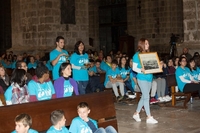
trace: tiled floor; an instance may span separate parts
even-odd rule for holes
[[[136,109],[137,105],[134,101],[132,101],[133,105],[124,103],[115,103],[116,110],[118,123],[118,129],[119,133],[200,133],[200,101],[199,99],[195,99],[194,101],[193,99],[193,104],[188,103],[188,109],[184,109],[167,107],[161,107],[158,105],[152,105],[150,106],[151,110],[151,113],[154,117],[160,123],[156,124],[146,124],[145,116],[146,118],[145,112],[140,112],[140,116],[142,120],[141,122],[136,122],[132,117],[133,114]],[[178,105],[179,105],[183,104],[179,100]]]

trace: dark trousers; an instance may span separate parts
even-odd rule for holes
[[[193,92],[198,91],[199,97],[200,95],[200,84],[194,83],[188,83],[184,86],[183,91],[184,92]]]
[[[100,76],[90,76],[89,79],[88,85],[87,86],[86,93],[91,93],[99,91],[103,91],[104,89],[105,88],[103,83],[100,83]]]

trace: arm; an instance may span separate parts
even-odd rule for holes
[[[61,53],[63,54],[59,54],[55,59],[51,61],[51,63],[54,67],[56,65],[60,57],[64,55],[64,56],[68,54],[65,53]]]
[[[80,70],[82,68],[79,66],[75,66],[73,63],[72,65],[72,69],[75,69]]]
[[[38,101],[36,96],[34,95],[30,95],[30,102],[33,102]]]
[[[186,79],[182,76],[179,76],[180,80],[185,83],[191,83],[192,81]]]
[[[133,68],[132,66],[133,71],[134,71],[138,73],[142,73],[142,69],[141,69],[137,67],[138,65],[138,63],[133,62]]]

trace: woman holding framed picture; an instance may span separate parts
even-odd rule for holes
[[[151,74],[145,74],[145,70],[140,61],[139,54],[141,53],[145,53],[149,52],[149,43],[147,39],[143,38],[141,38],[138,42],[138,51],[134,54],[133,59],[133,68],[132,66],[133,71],[137,72],[137,76],[138,84],[140,88],[142,95],[138,104],[136,111],[133,115],[133,118],[138,122],[142,121],[141,120],[139,114],[143,106],[144,106],[145,111],[147,116],[146,123],[148,123],[155,124],[159,122],[152,117],[154,116],[151,116],[149,104],[149,95],[152,83],[153,75]]]

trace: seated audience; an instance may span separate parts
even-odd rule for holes
[[[69,131],[71,133],[117,133],[117,131],[113,128],[115,127],[109,126],[105,128],[105,129],[101,127],[102,128],[98,128],[97,122],[91,118],[88,117],[89,113],[90,113],[90,109],[87,103],[85,102],[81,102],[77,107],[78,116],[73,119],[70,126]]]
[[[129,69],[128,64],[126,60],[126,57],[121,57],[120,59],[118,68],[119,68],[121,79],[122,77],[125,86],[130,90],[131,90],[132,93],[134,93],[134,90],[131,84],[130,77],[130,67]],[[125,94],[127,92],[126,88],[125,90]]]
[[[64,115],[64,111],[62,110],[56,110],[52,112],[50,118],[52,124],[53,124],[47,131],[47,133],[69,133],[68,129],[65,127],[65,122],[66,120]]]
[[[60,77],[54,81],[54,86],[57,99],[58,98],[64,97],[68,97],[74,95],[79,95],[78,88],[76,81],[74,79],[70,78],[71,74],[71,64],[69,63],[62,63],[60,67],[59,72],[61,76],[62,77]]]
[[[37,61],[36,63],[34,56],[30,56],[29,58],[30,62],[28,64],[28,69],[32,69],[30,68],[36,69],[37,65]]]
[[[10,80],[8,75],[6,73],[4,68],[0,63],[0,89],[1,91],[0,92],[4,93],[9,86],[9,84]]]
[[[87,87],[87,93],[94,92],[103,91],[104,87],[105,88],[103,83],[101,83],[100,78],[100,73],[104,73],[104,72],[100,67],[101,60],[100,62],[100,60],[96,60],[96,62],[93,62],[95,61],[91,59],[90,61],[91,65],[91,66],[88,71],[89,75],[89,81]]]
[[[199,81],[200,79],[200,75],[199,77],[200,73],[199,74],[200,69],[196,66],[195,60],[194,62],[194,58],[191,58],[189,61],[188,67],[190,71],[191,77],[190,76],[191,80],[195,81]]]
[[[51,99],[56,98],[56,96],[54,88],[52,83],[49,77],[49,71],[47,67],[42,63],[42,62],[38,64],[35,73],[36,71],[36,75],[33,78],[28,84],[28,88],[30,96],[30,101],[36,101],[47,100]]]
[[[28,72],[27,71],[27,66],[25,61],[17,61],[16,64],[16,68],[19,69],[24,69],[26,72],[26,78],[27,76],[26,84],[28,84],[28,82],[32,79],[32,75]]]
[[[200,84],[196,81],[193,79],[192,78],[191,73],[188,67],[186,67],[187,61],[185,57],[181,57],[183,58],[180,58],[179,62],[180,66],[176,69],[175,76],[176,74],[176,79],[178,86],[179,90],[182,92],[193,92],[198,91],[200,97]]]
[[[4,94],[7,106],[8,105],[17,104],[26,103],[30,101],[29,98],[28,90],[26,84],[25,85],[26,81],[26,74],[25,70],[21,69],[15,69],[12,74],[11,80],[11,84],[8,88]]]
[[[111,67],[111,65],[112,59],[110,55],[107,55],[105,59],[105,61],[102,61],[100,66],[103,71],[107,72]]]
[[[32,129],[31,128],[32,123],[32,119],[30,115],[23,113],[21,114],[16,116],[15,121],[15,126],[16,124],[15,129],[12,133],[38,133],[36,130]]]
[[[106,75],[104,85],[107,88],[112,88],[116,97],[118,101],[123,99],[124,95],[124,85],[123,80],[120,75],[119,69],[117,67],[117,61],[115,60],[113,60],[111,64],[111,69],[109,69],[106,73]],[[118,90],[117,88],[119,85],[120,91],[121,96],[119,96]]]

